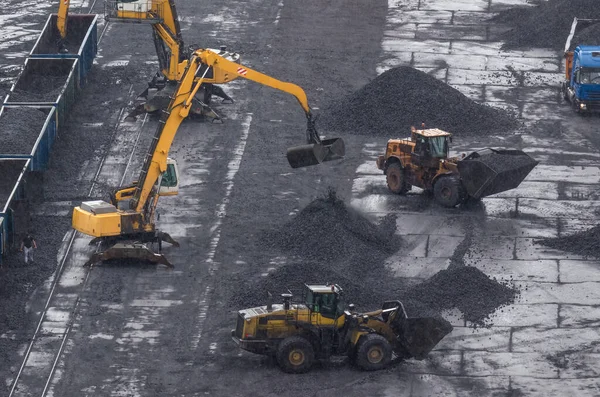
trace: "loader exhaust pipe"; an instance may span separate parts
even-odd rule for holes
[[[323,162],[335,160],[343,158],[345,154],[345,146],[343,140],[340,138],[321,139],[317,132],[314,124],[315,122],[309,113],[307,125],[307,144],[292,147],[287,149],[287,158],[289,163],[292,168],[300,168],[319,164]]]

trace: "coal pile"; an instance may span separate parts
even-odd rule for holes
[[[475,267],[467,266],[459,266],[449,269],[440,271],[424,282],[408,289],[402,296],[408,315],[412,317],[431,315],[431,311],[438,312],[448,309],[457,308],[463,313],[465,319],[477,325],[483,325],[488,316],[500,307],[512,303],[516,297],[517,291],[510,287],[490,278]],[[427,308],[427,312],[422,312],[423,308]]]
[[[443,129],[456,134],[479,136],[505,132],[516,129],[518,125],[517,119],[505,111],[476,103],[457,90],[422,71],[409,67],[398,67],[386,71],[360,89],[336,103],[324,108],[318,124],[327,130],[345,132],[391,136],[408,135],[411,126],[420,126],[422,122],[427,126]]]
[[[335,196],[335,192],[331,192],[325,197],[316,199],[296,215],[293,219],[286,223],[278,230],[266,233],[263,239],[263,243],[268,246],[281,248],[289,254],[296,255],[308,260],[329,261],[340,261],[351,260],[355,262],[360,262],[372,264],[378,258],[389,255],[399,248],[400,241],[394,234],[396,226],[395,219],[389,219],[381,225],[375,225],[355,210],[346,206],[344,202]]]
[[[31,152],[47,118],[47,113],[39,109],[25,107],[20,108],[5,108],[0,119],[0,137],[1,141],[0,148],[0,154],[6,154],[29,155]]]
[[[521,155],[506,155],[494,153],[489,153],[476,158],[475,160],[486,165],[499,174],[523,168],[531,167],[535,160],[532,160],[529,156]]]
[[[26,86],[14,89],[14,91],[9,94],[8,103],[21,102],[55,102],[62,91],[66,82],[66,76],[41,75],[37,74],[29,74]]]
[[[0,160],[0,213],[3,209],[17,181],[19,176],[22,171],[25,164],[25,160]]]
[[[600,23],[596,23],[578,32],[573,38],[570,45],[569,50],[573,50],[579,45],[600,46]]]
[[[535,243],[555,249],[573,253],[581,256],[600,258],[600,224],[587,230],[576,233],[566,236],[554,238],[548,238],[534,241]]]
[[[500,36],[505,42],[504,49],[517,48],[542,47],[563,51],[574,17],[590,19],[600,18],[600,11],[597,0],[547,0],[534,7],[513,8],[499,13],[496,17],[492,18],[493,21],[505,23],[514,28]]]
[[[77,53],[89,28],[91,25],[92,17],[76,15],[67,17],[67,35],[63,42],[64,45],[70,54]],[[61,38],[56,25],[56,18],[54,17],[51,22],[50,27],[50,34],[42,35],[39,43],[35,53],[44,54],[58,54],[60,49],[58,44]]]

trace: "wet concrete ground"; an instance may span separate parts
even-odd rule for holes
[[[598,262],[533,245],[533,239],[584,229],[597,222],[598,140],[594,134],[597,118],[579,118],[558,100],[558,86],[561,76],[561,55],[542,50],[524,53],[503,53],[492,37],[503,28],[484,24],[491,11],[524,1],[391,1],[387,4],[353,4],[352,13],[381,12],[356,36],[350,35],[347,20],[329,19],[326,26],[319,17],[342,12],[343,2],[295,4],[287,1],[235,2],[215,1],[201,8],[193,2],[178,2],[186,42],[241,45],[245,65],[303,85],[314,105],[363,84],[387,67],[405,63],[427,70],[479,101],[514,110],[527,121],[549,121],[547,131],[469,141],[454,138],[457,153],[487,146],[520,147],[542,162],[518,189],[485,199],[481,208],[471,211],[442,209],[415,190],[405,198],[389,194],[373,160],[385,147],[385,139],[347,136],[348,157],[339,162],[301,170],[289,170],[284,157],[285,148],[303,139],[303,116],[293,99],[241,80],[225,87],[237,103],[217,108],[229,117],[223,126],[186,122],[181,128],[171,153],[185,177],[178,197],[161,200],[161,226],[182,243],[182,248],[165,250],[177,269],[169,271],[151,266],[99,266],[88,273],[80,267],[89,254],[86,237],[76,236],[42,323],[14,395],[228,395],[327,395],[331,394],[416,396],[595,395],[598,389]],[[256,276],[284,262],[287,258],[270,258],[252,248],[259,231],[283,222],[331,185],[356,207],[377,218],[389,213],[398,214],[398,232],[407,243],[387,262],[399,277],[425,278],[448,266],[448,259],[469,230],[476,232],[464,259],[487,274],[513,281],[522,291],[517,303],[494,314],[491,328],[474,330],[448,312],[456,328],[424,362],[408,361],[381,373],[362,373],[340,362],[324,363],[306,376],[286,376],[268,359],[240,352],[228,337],[236,315],[224,304],[232,293],[225,279],[238,274]],[[98,181],[92,187],[92,198],[102,194],[102,186],[119,184],[133,177],[156,122],[121,124],[97,176],[98,162],[91,161],[82,168],[80,179]],[[118,46],[103,45],[97,68],[143,60],[139,55],[122,55]],[[52,285],[52,279],[31,298],[32,315],[41,313]],[[72,202],[47,202],[39,211],[67,215]],[[371,62],[363,54],[348,55],[344,35],[353,37],[357,48],[369,48]],[[117,40],[122,25],[111,25],[104,40]],[[5,383],[10,386],[21,363],[16,357]],[[64,256],[70,239],[68,234],[58,257]],[[317,45],[311,39],[327,34],[327,40]],[[350,73],[360,60],[360,73]],[[25,339],[18,355],[27,353]],[[407,135],[400,130],[389,137]]]

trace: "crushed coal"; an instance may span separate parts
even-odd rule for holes
[[[62,42],[70,54],[77,53],[93,20],[94,16],[80,15],[71,15],[67,17],[67,33],[66,37]],[[58,45],[61,40],[56,23],[57,19],[53,15],[51,21],[48,27],[48,31],[44,31],[40,37],[40,40],[34,52],[38,54],[58,54],[62,48]]]
[[[593,257],[600,258],[600,225],[597,225],[589,229],[565,236],[535,240],[535,243],[555,249],[588,257]]]
[[[409,67],[402,66],[391,69],[383,73],[357,91],[344,98],[325,107],[320,115],[319,126],[328,130],[349,132],[359,134],[372,134],[389,136],[408,135],[411,126],[419,126],[424,122],[426,127],[439,128],[457,134],[480,136],[511,131],[519,127],[518,121],[508,112],[477,103],[455,89],[425,72]]]
[[[27,86],[18,86],[8,95],[7,103],[22,102],[42,102],[47,103],[56,101],[61,93],[66,83],[66,76],[58,76],[35,74],[28,75]]]
[[[301,302],[303,284],[335,283],[343,288],[346,302],[355,304],[361,309],[374,310],[386,300],[402,300],[410,317],[439,317],[443,310],[457,308],[464,314],[464,318],[476,326],[484,326],[486,320],[496,309],[513,301],[517,291],[509,286],[490,278],[476,268],[464,265],[461,253],[454,266],[446,270],[442,270],[426,281],[417,284],[414,280],[394,277],[384,264],[386,259],[401,246],[401,241],[389,237],[394,234],[396,219],[386,218],[377,226],[345,205],[343,201],[330,193],[327,197],[316,199],[280,228],[269,233],[266,238],[269,246],[275,245],[280,251],[297,259],[276,268],[257,280],[238,280],[233,282],[241,285],[230,299],[230,306],[236,309],[266,305],[268,293],[273,295],[273,302],[281,302],[280,293],[292,292],[297,302]]]
[[[533,7],[519,7],[506,10],[501,12],[491,20],[507,24],[513,28],[500,36],[505,42],[503,46],[505,49],[516,48],[527,48],[536,47],[549,48],[563,51],[574,17],[590,19],[600,18],[600,9],[596,0],[547,0]]]
[[[600,23],[597,23],[583,29],[575,34],[572,40],[570,45],[569,50],[573,50],[579,45],[583,45],[596,46],[600,45]]]
[[[514,288],[490,278],[477,268],[470,266],[460,266],[450,269],[442,270],[424,282],[410,288],[404,295],[405,305],[408,312],[411,308],[410,302],[416,302],[415,309],[408,315],[415,317],[424,315],[417,308],[424,307],[429,310],[440,311],[456,308],[462,312],[466,320],[477,325],[483,325],[488,316],[500,307],[512,303],[517,293]]]
[[[0,212],[2,212],[6,203],[12,192],[25,165],[26,160],[16,160],[0,159]]]
[[[0,119],[0,137],[1,141],[0,148],[0,154],[30,155],[46,121],[48,112],[38,109],[29,107],[9,108],[4,106]]]
[[[284,249],[289,253],[310,260],[339,260],[343,258],[366,258],[383,254],[390,254],[398,249],[400,241],[394,234],[396,226],[394,220],[385,222],[380,226],[375,225],[354,209],[347,207],[343,201],[337,197],[334,191],[330,191],[327,196],[315,200],[302,210],[290,221],[284,224],[280,229],[265,233],[263,241],[266,245],[279,247]]]

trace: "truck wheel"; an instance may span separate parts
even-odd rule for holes
[[[309,371],[314,361],[314,351],[312,346],[308,340],[299,336],[293,336],[285,339],[279,344],[276,355],[277,362],[283,371],[289,373],[305,373]]]
[[[367,334],[360,339],[356,354],[356,365],[363,370],[372,371],[383,369],[391,362],[392,356],[392,349],[388,341],[382,336],[378,334]]]
[[[386,177],[387,185],[390,191],[397,194],[404,194],[410,189],[410,185],[405,182],[405,178],[404,171],[400,163],[394,162],[389,165],[386,170]]]
[[[460,179],[455,176],[442,176],[434,183],[434,196],[437,202],[442,206],[452,208],[464,201],[466,195]]]

